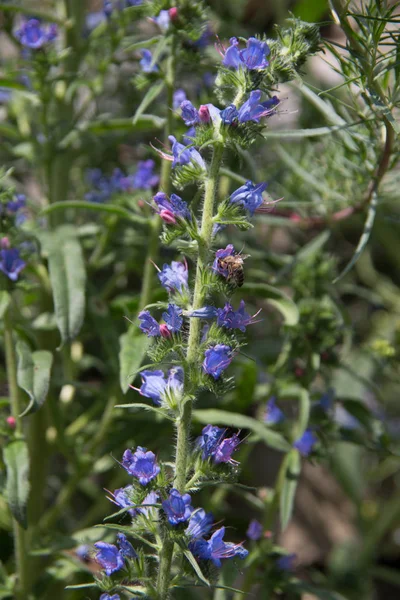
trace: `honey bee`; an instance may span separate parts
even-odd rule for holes
[[[236,255],[227,256],[227,257],[218,259],[218,266],[221,270],[225,270],[228,274],[226,278],[228,283],[232,283],[238,287],[242,286],[244,282],[244,275],[243,264],[245,259],[249,257],[249,255],[236,254]]]

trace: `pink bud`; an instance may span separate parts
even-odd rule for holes
[[[15,417],[11,416],[10,416],[8,417],[7,417],[6,421],[10,429],[15,429],[16,425],[16,421]]]
[[[298,222],[302,220],[300,216],[298,214],[294,213],[292,213],[289,218],[290,220],[294,222]]]
[[[178,11],[177,7],[171,7],[168,12],[170,17],[171,21],[176,21],[178,17]]]
[[[300,367],[296,367],[294,372],[296,377],[299,378],[301,378],[304,374],[305,373],[304,369]]]
[[[174,224],[176,223],[176,219],[174,215],[171,211],[167,209],[164,209],[159,212],[161,219],[168,224]]]
[[[265,539],[271,539],[273,535],[272,533],[273,532],[268,530],[266,531],[265,531],[263,535]]]
[[[141,199],[139,199],[138,202],[138,206],[139,208],[143,208],[145,206],[145,202]]]
[[[159,327],[160,331],[160,335],[165,338],[167,338],[171,337],[171,333],[168,328],[166,324],[161,324]]]
[[[8,237],[2,237],[0,241],[0,246],[2,249],[6,249],[10,248],[10,242]]]
[[[206,123],[208,123],[210,120],[211,119],[209,110],[207,106],[205,105],[201,105],[198,111],[199,119],[200,117],[201,122]]]

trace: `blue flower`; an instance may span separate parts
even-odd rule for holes
[[[276,96],[264,102],[260,102],[261,96],[261,90],[251,91],[249,98],[240,108],[237,115],[238,121],[242,123],[249,121],[259,122],[260,118],[274,114],[274,108],[280,103]]]
[[[11,213],[15,213],[26,206],[26,196],[22,194],[17,194],[19,195],[16,195],[15,199],[7,203],[6,206],[7,210]]]
[[[248,538],[254,541],[255,541],[261,538],[263,531],[263,527],[261,523],[257,520],[253,519],[249,524],[246,534]]]
[[[107,593],[105,593],[101,595],[99,600],[120,600],[120,596],[117,594],[111,595]]]
[[[90,558],[90,546],[86,544],[81,544],[76,548],[75,553],[78,558],[83,561],[88,561]]]
[[[169,370],[168,379],[165,378],[163,371],[159,370],[153,371],[146,370],[141,372],[142,381],[142,385],[139,391],[143,396],[151,398],[156,405],[160,405],[166,394],[170,390],[176,394],[180,394],[183,389],[183,370],[180,366]]]
[[[216,449],[224,437],[226,430],[210,424],[203,428],[201,436],[198,437],[196,441],[196,447],[202,450],[202,459],[205,460],[211,457],[215,454]]]
[[[192,311],[187,314],[187,316],[191,317],[207,319],[211,319],[216,317],[218,313],[218,309],[212,306],[206,306]]]
[[[227,49],[224,56],[222,64],[226,67],[230,67],[237,70],[241,66],[243,61],[240,56],[239,47],[239,42],[237,38],[233,37],[230,40],[230,45]]]
[[[222,344],[218,344],[205,350],[205,358],[202,366],[205,373],[211,375],[215,379],[219,379],[222,373],[230,364],[233,358],[232,350],[229,346]]]
[[[187,536],[193,539],[197,539],[202,537],[209,533],[211,529],[213,522],[213,515],[210,513],[206,513],[204,509],[198,509],[192,513],[190,517],[189,524],[186,530]]]
[[[140,64],[141,68],[144,73],[149,73],[156,72],[159,70],[157,65],[156,64],[152,64],[152,54],[150,50],[146,49],[142,49],[141,51],[141,55],[142,57],[139,64]]]
[[[109,576],[114,572],[120,570],[124,565],[123,556],[115,545],[100,541],[94,544],[95,547],[98,551],[95,557],[96,562],[103,568],[107,576]]]
[[[190,494],[185,494],[181,495],[178,490],[172,489],[167,500],[163,501],[162,504],[163,509],[167,515],[168,520],[170,524],[175,525],[188,520],[194,508],[190,505],[191,499]]]
[[[126,508],[130,507],[134,504],[131,499],[131,495],[133,492],[133,486],[128,486],[124,488],[120,488],[116,489],[113,493],[109,492],[111,497],[107,497],[108,501],[109,500],[121,508]],[[134,508],[130,508],[128,512],[132,516],[136,515],[136,511]]]
[[[157,492],[152,491],[145,497],[140,507],[136,508],[137,512],[145,516],[145,517],[149,517],[150,512],[155,504],[157,504],[159,499],[159,496]]]
[[[138,317],[141,322],[140,327],[141,331],[145,333],[149,337],[155,337],[160,335],[160,327],[157,321],[151,316],[150,311],[146,310],[139,313]]]
[[[269,66],[269,63],[265,56],[269,56],[270,50],[267,43],[261,41],[253,37],[252,37],[247,40],[247,45],[246,49],[240,52],[240,57],[245,66],[250,70],[260,70],[264,69]]]
[[[248,555],[248,551],[243,548],[241,544],[236,544],[229,542],[224,542],[223,539],[225,532],[225,526],[216,531],[208,541],[202,540],[198,540],[190,544],[190,548],[193,553],[201,559],[210,560],[219,568],[221,565],[221,559],[233,558],[233,557],[237,556],[242,559]]]
[[[182,89],[178,89],[174,92],[173,97],[173,109],[175,110],[179,109],[181,105],[187,98],[185,91]]]
[[[182,200],[179,196],[175,194],[171,194],[170,199],[164,192],[158,192],[153,199],[156,204],[160,210],[159,213],[161,217],[164,210],[168,212],[175,217],[186,219],[191,219],[191,215],[186,202]]]
[[[264,417],[264,422],[269,425],[274,425],[279,423],[283,421],[285,417],[283,412],[276,406],[276,397],[271,397],[267,403],[265,412]]]
[[[14,282],[18,280],[19,274],[26,266],[26,262],[20,258],[20,254],[18,249],[9,248],[5,248],[0,251],[0,269],[10,280]]]
[[[238,435],[234,434],[231,438],[224,438],[216,447],[213,453],[213,459],[216,464],[225,463],[235,463],[231,457],[232,454],[240,443],[240,439]]]
[[[188,289],[188,269],[186,263],[176,261],[172,261],[170,265],[164,263],[162,270],[158,273],[158,277],[162,286],[170,293],[177,291],[181,293]]]
[[[181,103],[180,107],[182,112],[182,118],[185,124],[189,127],[197,124],[200,122],[198,110],[194,106],[189,100],[186,100]]]
[[[124,452],[122,460],[122,465],[130,475],[136,477],[141,485],[146,485],[160,473],[160,468],[156,462],[156,458],[153,452],[149,451],[145,448],[139,446],[133,455],[130,449],[129,449]]]
[[[166,32],[168,29],[170,24],[170,20],[169,11],[167,10],[161,10],[158,16],[151,19],[159,28],[162,32]]]
[[[151,159],[143,161],[139,161],[136,172],[132,177],[132,184],[133,188],[147,190],[152,188],[158,185],[159,179],[159,175],[154,174],[155,162]]]
[[[238,117],[238,111],[235,105],[231,104],[225,108],[220,114],[223,123],[230,125],[237,121]]]
[[[235,311],[230,303],[226,303],[224,307],[217,309],[217,325],[229,329],[238,329],[243,332],[245,332],[247,326],[255,322],[253,319],[258,313],[252,316],[249,315],[245,310],[245,302],[242,300],[237,311]]]
[[[172,145],[173,161],[172,167],[174,168],[179,165],[181,166],[186,165],[192,162],[205,169],[205,164],[203,159],[198,151],[194,148],[187,148],[182,144],[178,142],[175,137],[171,135],[168,138]]]
[[[103,3],[103,12],[105,16],[107,19],[110,18],[114,8],[112,0],[104,0]]]
[[[54,23],[47,26],[42,25],[40,21],[36,19],[29,19],[22,24],[21,28],[16,31],[15,35],[20,42],[25,48],[34,49],[40,49],[47,44],[55,40],[58,33],[57,27]]]
[[[282,555],[276,562],[276,566],[280,569],[284,571],[289,571],[293,570],[295,562],[296,562],[297,557],[298,556],[294,553],[286,555]]]
[[[175,333],[179,332],[181,328],[183,323],[182,312],[181,308],[174,304],[169,304],[167,310],[162,314],[162,318],[163,318],[170,332]]]
[[[132,545],[128,540],[126,536],[122,533],[118,533],[117,536],[118,543],[120,550],[121,555],[125,558],[130,558],[134,559],[137,558],[137,554],[134,549]]]
[[[220,261],[226,257],[235,255],[235,250],[233,245],[229,244],[225,249],[221,249],[217,250],[215,254],[215,258],[213,263],[212,270],[226,278],[230,275],[228,269],[223,266]]]
[[[6,104],[11,99],[12,93],[10,89],[3,86],[0,86],[0,104]]]
[[[312,451],[314,447],[318,440],[317,436],[310,429],[306,429],[302,436],[293,443],[293,447],[297,449],[301,455],[307,457]]]
[[[267,188],[267,183],[254,184],[253,182],[248,181],[243,185],[230,195],[230,203],[240,205],[252,215],[253,215],[255,211],[263,202],[262,192]]]

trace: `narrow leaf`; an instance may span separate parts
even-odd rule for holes
[[[290,520],[293,510],[295,497],[301,466],[301,461],[299,451],[292,449],[286,457],[287,467],[280,497],[280,518],[282,531],[285,530]]]
[[[185,556],[193,568],[197,575],[200,580],[208,586],[210,586],[210,582],[208,580],[204,575],[201,570],[195,558],[191,552],[187,549],[183,549],[183,552]]]
[[[118,216],[127,220],[141,224],[146,224],[148,220],[145,218],[135,214],[121,207],[113,205],[95,203],[91,202],[74,200],[67,200],[69,201],[56,202],[43,209],[40,214],[43,215],[51,213],[55,211],[71,209],[71,208],[82,209],[98,212],[103,212]]]
[[[47,396],[50,380],[50,375],[53,357],[50,351],[37,351],[32,353],[28,345],[20,339],[16,347],[18,358],[17,380],[19,386],[30,396],[30,402],[26,409],[20,416],[25,416],[30,413],[36,412],[43,404]]]
[[[195,410],[193,414],[194,418],[201,423],[207,424],[222,425],[242,429],[248,429],[253,432],[269,447],[282,451],[287,451],[291,449],[289,444],[282,435],[270,429],[262,423],[248,416],[216,409],[203,409],[199,410]]]
[[[134,378],[136,373],[140,366],[150,345],[150,340],[143,334],[137,332],[137,328],[130,326],[129,331],[120,337],[120,350],[119,354],[120,368],[120,383],[123,393],[126,393],[130,384]]]
[[[143,113],[160,94],[164,87],[164,81],[160,81],[150,87],[137,109],[133,118],[133,125],[135,125]]]
[[[132,403],[128,404],[116,405],[115,408],[141,408],[150,411],[154,412],[165,418],[174,422],[176,420],[175,419],[168,415],[165,410],[158,408],[154,406],[142,403]]]
[[[27,504],[29,493],[29,459],[28,448],[26,442],[22,440],[16,440],[7,445],[4,449],[3,455],[7,473],[7,478],[6,489],[8,502],[12,514],[19,524],[25,529],[27,528]]]

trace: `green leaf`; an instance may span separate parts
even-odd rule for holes
[[[62,343],[72,339],[77,335],[82,325],[85,311],[85,295],[86,273],[82,250],[74,226],[64,225],[52,232],[41,233],[39,238],[44,252],[48,257],[49,272],[53,293],[53,298],[57,324],[61,335]]]
[[[92,588],[97,587],[97,584],[92,582],[91,583],[87,583],[74,585],[69,585],[64,588],[67,590],[76,590],[81,589]]]
[[[295,497],[299,476],[301,469],[301,460],[299,452],[293,448],[285,458],[286,464],[285,478],[283,482],[280,498],[280,518],[282,531],[285,530],[290,520],[293,510]]]
[[[74,200],[67,200],[69,201],[56,202],[43,209],[40,214],[43,215],[51,213],[55,211],[71,209],[71,208],[84,209],[96,212],[103,212],[115,215],[133,222],[141,224],[145,224],[148,222],[147,218],[135,214],[119,206],[104,204],[100,204],[91,202]]]
[[[278,288],[262,283],[245,283],[242,288],[243,291],[256,296],[266,298],[270,304],[271,304],[278,310],[279,310],[284,318],[286,325],[291,326],[297,325],[299,318],[299,312],[297,306],[293,300]]]
[[[11,297],[9,293],[5,291],[0,291],[0,319],[4,319],[3,318],[11,300]]]
[[[18,358],[17,378],[18,384],[30,397],[30,402],[26,409],[20,416],[22,417],[35,412],[42,406],[47,396],[50,380],[50,375],[53,358],[52,352],[46,351],[37,351],[32,353],[29,347],[24,341],[19,340],[16,347]]]
[[[210,582],[208,580],[204,575],[201,570],[195,558],[191,552],[187,549],[183,549],[183,553],[193,568],[199,579],[208,586],[210,586]]]
[[[164,81],[159,81],[149,88],[147,92],[139,105],[134,115],[133,120],[133,125],[137,125],[136,124],[138,120],[144,112],[150,105],[160,94],[164,88]]]
[[[268,446],[277,450],[284,451],[290,450],[290,445],[281,434],[272,430],[262,423],[248,416],[216,409],[200,409],[193,412],[194,419],[205,424],[223,425],[241,429],[248,429],[254,433]]]
[[[305,21],[309,22],[314,23],[320,19],[324,16],[328,9],[328,5],[326,0],[300,0],[294,8],[293,12],[295,16]]]
[[[115,408],[141,408],[150,411],[154,412],[165,418],[174,422],[176,420],[175,419],[168,415],[165,410],[158,408],[154,406],[142,403],[132,403],[128,404],[116,405]]]
[[[134,124],[132,118],[126,119],[99,119],[96,121],[92,121],[82,128],[96,135],[104,134],[112,132],[118,132],[123,133],[133,131],[142,131],[156,129],[162,129],[165,123],[165,119],[151,114],[141,114]]]
[[[120,337],[120,350],[119,354],[120,370],[120,385],[124,394],[128,391],[129,387],[135,376],[145,356],[150,344],[150,339],[140,332],[138,332],[136,327],[131,325],[126,333]]]
[[[28,448],[26,442],[22,440],[16,440],[7,445],[4,449],[3,455],[7,473],[7,478],[6,489],[8,502],[12,514],[19,524],[25,529],[27,528],[27,504],[29,493],[29,459]]]

